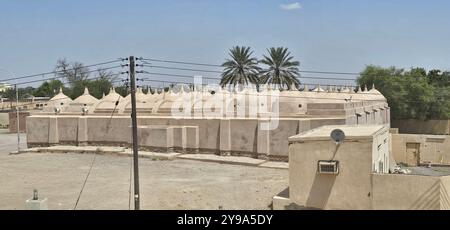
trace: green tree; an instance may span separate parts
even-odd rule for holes
[[[229,52],[231,59],[227,59],[222,65],[224,68],[220,84],[223,87],[233,84],[232,85],[236,86],[237,84],[246,85],[250,83],[257,85],[259,81],[258,74],[260,69],[258,66],[258,62],[256,58],[252,57],[253,53],[250,49],[250,47],[244,47],[234,46]]]
[[[434,115],[429,113],[430,106],[432,102],[436,99],[434,96],[433,87],[427,83],[426,74],[424,77],[421,72],[410,72],[405,75],[404,85],[406,93],[405,97],[403,101],[407,106],[408,111],[407,118],[411,118],[415,119],[424,120],[434,118]]]
[[[68,60],[64,58],[58,60],[54,71],[58,71],[56,75],[61,78],[65,78],[68,82],[71,87],[72,88],[76,87],[74,86],[81,84],[79,83],[88,79],[90,73],[89,69],[79,62],[75,62],[71,63],[67,61]]]
[[[264,57],[260,62],[261,63],[268,66],[260,72],[260,84],[271,84],[279,86],[281,88],[286,88],[291,89],[293,85],[297,89],[300,84],[298,77],[300,76],[299,72],[299,68],[300,63],[293,60],[294,58],[288,50],[289,49],[281,47],[275,48],[271,47],[268,51],[269,56],[264,55]]]
[[[388,68],[384,68],[376,66],[367,66],[357,81],[359,85],[370,85],[374,84],[379,91],[385,96],[391,108],[391,115],[392,119],[418,119],[422,120],[437,119],[450,119],[450,87],[445,86],[445,79],[439,70],[433,70],[427,73],[425,69],[421,68],[413,68],[407,71],[393,67]]]
[[[447,71],[443,72],[441,70],[437,70],[435,69],[430,71],[429,70],[427,77],[429,85],[430,84],[437,87],[446,87],[450,86],[450,72]]]
[[[117,93],[123,97],[125,97],[129,94],[129,90],[128,90],[129,88],[125,86],[117,86],[119,87],[115,87],[115,89],[116,93]]]
[[[109,78],[105,77],[100,77],[99,79],[93,80],[87,82],[87,86],[89,90],[90,94],[98,99],[101,99],[104,94],[108,94],[112,86],[111,80]]]
[[[17,89],[19,90],[19,98],[28,98],[33,96],[34,94],[35,88],[31,86],[27,86],[29,87],[21,88]]]
[[[83,94],[86,87],[89,89],[89,93],[93,96],[99,99],[105,94],[109,93],[113,80],[118,76],[111,71],[107,71],[103,69],[98,69],[97,73],[95,78],[89,79],[91,71],[80,62],[75,62],[71,63],[64,59],[59,59],[54,70],[58,71],[57,75],[61,78],[65,78],[69,83],[70,88],[66,90],[68,95],[73,99],[77,98]],[[45,92],[50,91],[54,87],[50,85],[44,85],[42,91]]]
[[[13,101],[17,100],[16,99],[16,92],[14,88],[9,88],[7,89],[1,93],[2,97],[8,99],[8,100],[10,103],[10,108],[12,108]]]
[[[39,86],[33,93],[34,96],[39,97],[52,97],[59,93],[60,88],[64,87],[64,85],[60,80],[56,80],[54,79],[55,80],[46,81]],[[65,91],[67,90],[62,90]]]
[[[433,86],[434,90],[433,88],[434,95],[436,99],[434,100],[430,103],[428,112],[433,115],[432,119],[450,119],[450,86],[442,87],[437,87]]]
[[[103,94],[108,94],[112,86],[112,84],[110,80],[106,78],[98,78],[100,79],[91,80],[77,81],[74,85],[71,92],[71,99],[75,99],[83,94],[86,87],[88,88],[89,92],[89,94],[98,99],[102,98]]]

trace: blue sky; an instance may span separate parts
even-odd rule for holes
[[[301,70],[359,72],[368,64],[409,68],[415,66],[450,70],[450,1],[444,0],[298,0],[235,0],[131,0],[127,1],[109,0],[42,0],[38,1],[16,0],[0,0],[0,68],[6,68],[19,76],[49,71],[53,69],[58,58],[64,57],[70,60],[91,64],[129,55],[153,58],[212,63],[222,63],[227,56],[228,49],[235,45],[251,46],[260,58],[269,46],[286,46],[301,63]],[[5,71],[0,71],[0,80],[7,78]]]

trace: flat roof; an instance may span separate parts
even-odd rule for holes
[[[304,132],[289,138],[289,141],[293,142],[297,141],[314,140],[329,140],[331,132],[336,129],[341,129],[345,133],[346,139],[365,139],[372,138],[375,134],[381,130],[387,128],[382,125],[331,125],[329,126],[324,126]]]
[[[450,167],[448,166],[437,166],[427,167],[421,166],[417,166],[415,167],[402,167],[402,168],[411,170],[411,173],[405,175],[413,175],[432,176],[440,177],[442,176],[446,176],[450,175]]]

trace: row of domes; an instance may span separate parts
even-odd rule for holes
[[[167,92],[163,90],[153,93],[143,93],[141,87],[136,90],[136,100],[138,109],[154,113],[164,110],[167,112],[174,101],[181,98],[192,97],[196,95],[201,95],[203,102],[211,97],[236,98],[240,95],[252,95],[272,97],[279,97],[280,107],[293,107],[286,109],[290,111],[302,104],[313,103],[334,103],[352,100],[353,101],[385,101],[384,96],[374,87],[369,91],[366,86],[364,91],[360,86],[357,92],[351,87],[344,87],[338,88],[330,86],[326,91],[319,85],[310,91],[306,85],[302,91],[296,90],[286,90],[280,91],[270,86],[261,86],[258,92],[254,87],[235,87],[231,91],[218,87],[210,87],[196,88],[190,92],[188,87],[184,85],[179,85],[172,88]],[[130,94],[125,97],[120,96],[113,87],[108,94],[103,96],[100,100],[89,94],[89,90],[85,88],[84,93],[73,101],[61,91],[49,101],[44,111],[51,112],[56,108],[62,112],[77,113],[85,109],[90,112],[101,113],[109,113],[113,110],[119,113],[130,110]],[[281,112],[284,109],[280,108]]]

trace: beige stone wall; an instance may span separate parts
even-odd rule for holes
[[[12,133],[17,133],[17,112],[14,111],[9,113],[9,132]],[[26,132],[26,118],[31,114],[28,112],[19,112],[19,131],[22,133]]]
[[[238,119],[236,120],[230,120],[230,129],[231,145],[231,151],[252,153],[257,151],[257,144],[258,120],[253,120]]]
[[[50,117],[48,116],[39,117],[35,116],[31,116],[27,117],[27,144],[48,144],[49,142],[49,125]]]
[[[441,181],[439,177],[426,176],[387,174],[373,174],[372,180],[373,186],[373,209],[378,210],[389,210],[393,209],[398,210],[437,210],[441,209],[440,201],[441,189]]]
[[[411,157],[411,151],[408,151],[407,146],[413,144],[418,144],[419,148],[420,163],[429,162],[436,164],[450,164],[450,136],[442,135],[427,135],[405,134],[391,134],[392,138],[392,150],[395,160],[399,163],[407,163]]]
[[[88,129],[87,131],[87,135],[89,142],[95,143],[95,142],[99,143],[111,144],[116,143],[118,144],[131,143],[131,120],[127,117],[97,117],[93,116],[87,118],[87,125]],[[138,121],[140,125],[145,125],[147,124],[142,124]],[[158,125],[157,121],[155,121],[155,125]]]
[[[211,151],[218,151],[217,147],[220,143],[220,120],[214,119],[209,120],[205,119],[175,119],[161,118],[158,123],[166,123],[170,125],[185,126],[193,126],[198,127],[199,131],[199,148],[204,150]],[[153,119],[144,119],[139,119],[140,124],[144,123],[153,124]]]
[[[77,141],[78,125],[78,117],[66,117],[63,119],[58,119],[57,121],[58,137],[59,141],[63,143],[66,142],[73,142]]]
[[[262,130],[260,126],[263,121],[255,119],[230,119],[226,120],[216,119],[178,119],[159,116],[155,117],[138,117],[138,126],[153,126],[158,125],[179,127],[186,126],[198,128],[197,138],[193,139],[193,143],[198,139],[199,144],[195,144],[201,152],[214,153],[226,152],[234,154],[256,156],[255,154],[287,160],[288,152],[288,137],[303,131],[329,124],[344,124],[346,119],[317,119],[311,120],[281,119],[277,129],[269,131]],[[32,145],[65,144],[77,144],[84,143],[108,145],[122,145],[131,143],[131,121],[128,116],[79,116],[69,115],[61,116],[47,115],[43,116],[37,115],[28,118],[29,122],[28,129],[33,131],[28,136],[28,143]],[[174,145],[181,145],[175,139]],[[143,146],[148,142],[143,141]],[[142,134],[147,134],[144,130]],[[177,130],[174,135],[178,135]]]
[[[391,124],[393,128],[399,128],[399,133],[414,134],[423,134],[444,135],[450,135],[450,120],[431,120],[427,121],[413,120],[393,120]]]
[[[281,120],[277,129],[269,131],[270,133],[270,153],[273,155],[287,155],[289,151],[289,143],[288,138],[299,133],[299,122],[296,120]]]
[[[441,209],[448,210],[450,210],[450,176],[444,176],[446,177],[441,177],[441,184],[440,193],[441,191],[440,203]]]
[[[8,113],[0,113],[0,128],[7,128],[9,125],[9,117]]]
[[[334,160],[340,161],[340,171],[339,175],[331,175],[317,174],[317,162],[320,160],[329,160],[333,158],[333,154],[336,146],[331,140],[323,141],[310,141],[303,143],[294,143],[289,146],[289,175],[290,179],[289,183],[290,189],[289,193],[291,201],[297,204],[311,208],[328,209],[371,209],[371,194],[372,140],[368,140],[348,141],[344,142],[337,151]]]

